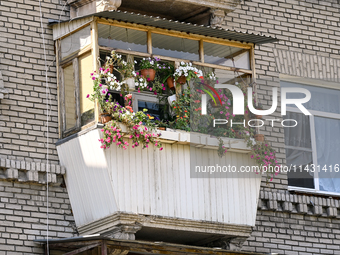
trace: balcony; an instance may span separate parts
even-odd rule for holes
[[[142,69],[140,65],[143,59],[162,59],[162,65],[171,65],[178,69],[185,66],[213,72],[219,77],[220,84],[248,83],[254,75],[254,45],[276,41],[271,37],[183,23],[131,13],[118,11],[97,13],[90,17],[79,18],[52,26],[57,50],[59,113],[59,140],[57,148],[61,165],[66,168],[65,179],[79,235],[100,234],[109,238],[134,240],[171,242],[179,244],[226,248],[235,250],[239,249],[250,234],[255,224],[256,211],[261,179],[256,173],[224,173],[214,174],[198,172],[197,166],[233,166],[236,172],[243,166],[255,166],[255,161],[249,156],[250,150],[242,139],[223,138],[223,143],[228,149],[228,153],[220,158],[217,151],[220,147],[219,141],[210,135],[191,132],[179,131],[177,126],[160,132],[164,150],[160,151],[155,146],[145,149],[129,147],[125,150],[113,145],[108,149],[102,149],[98,140],[102,138],[100,115],[103,111],[108,90],[118,103],[122,98],[120,85],[128,75],[115,74],[116,82],[112,88],[99,89],[103,79],[96,74],[110,72],[104,62],[113,50],[137,72]],[[187,110],[180,116],[171,112],[174,108],[168,100],[174,96],[179,103],[186,86],[194,88],[192,81],[186,80],[187,85],[178,85],[172,90],[170,84],[157,74],[162,86],[152,91],[152,83],[148,83],[148,91],[139,91],[141,84],[132,87],[130,108],[136,113],[148,108],[150,113],[163,119],[187,117]],[[211,111],[226,118],[234,114],[226,105],[233,105],[232,97],[228,95],[220,105]],[[95,89],[101,96],[91,101],[87,98],[94,92],[94,81],[99,87]],[[199,103],[195,102],[193,113],[198,114]],[[168,111],[165,115],[159,110],[165,105]],[[162,95],[166,100],[157,100],[156,95]],[[120,105],[128,105],[123,100]],[[170,77],[177,76],[171,72]]]
[[[62,165],[66,167],[67,173],[65,179],[76,223],[80,235],[97,234],[103,234],[115,238],[145,240],[158,240],[185,244],[204,245],[223,239],[240,238],[244,240],[251,234],[251,228],[255,226],[256,210],[261,178],[254,173],[247,173],[229,178],[225,175],[220,178],[195,178],[190,160],[194,154],[203,162],[213,162],[220,165],[227,165],[231,164],[237,167],[255,164],[248,155],[249,151],[242,139],[225,139],[225,143],[230,145],[229,153],[223,158],[218,157],[216,150],[218,146],[217,140],[207,135],[199,134],[192,134],[181,131],[161,131],[164,150],[160,151],[156,149],[129,148],[125,151],[115,146],[105,150],[101,149],[98,141],[101,137],[100,129],[92,128],[72,137],[66,139],[57,145],[58,154]]]

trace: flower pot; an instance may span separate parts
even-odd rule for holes
[[[175,90],[174,81],[174,80],[171,76],[169,77],[168,77],[166,81],[168,85],[169,89],[174,90]]]
[[[186,83],[186,77],[183,75],[179,77],[176,82],[182,85]]]
[[[124,84],[125,82],[128,86],[130,91],[136,90],[135,89],[135,79],[133,78],[128,78],[124,80]]]
[[[109,71],[112,75],[113,74],[114,66],[113,65],[109,65]]]
[[[257,141],[264,142],[264,135],[262,134],[256,134],[255,137],[256,142]]]
[[[101,123],[104,124],[112,120],[112,116],[108,114],[104,113],[102,113],[101,116]]]
[[[142,69],[141,72],[141,76],[142,76],[148,80],[149,81],[153,81],[155,78],[156,70],[152,69]]]
[[[156,129],[165,131],[166,129],[166,127],[159,127]]]

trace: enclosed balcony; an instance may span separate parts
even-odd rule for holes
[[[162,59],[162,65],[173,66],[179,70],[184,65],[218,75],[221,84],[237,83],[237,80],[248,81],[254,77],[254,44],[273,42],[275,38],[177,22],[123,12],[104,12],[53,26],[56,43],[58,64],[60,139],[57,146],[60,162],[66,169],[65,180],[78,230],[80,235],[101,234],[111,238],[150,241],[163,241],[181,244],[239,249],[250,234],[255,224],[256,210],[261,180],[261,176],[253,171],[239,172],[240,169],[255,165],[255,161],[251,158],[249,145],[228,131],[232,135],[219,139],[204,131],[187,132],[187,122],[181,120],[167,104],[174,105],[172,101],[179,102],[186,87],[196,87],[188,78],[185,85],[178,82],[171,90],[167,80],[158,91],[154,90],[154,83],[144,77],[148,91],[140,91],[140,84],[130,87],[131,104],[126,104],[121,87],[124,74],[103,68],[105,60],[113,49],[127,65],[133,68],[134,75],[139,72],[143,58]],[[105,96],[110,93],[110,99],[104,98],[103,103],[114,98],[116,104],[125,109],[129,109],[136,114],[146,108],[150,119],[160,119],[162,123],[173,123],[165,130],[154,131],[160,135],[155,145],[143,149],[139,146],[122,148],[113,145],[102,148],[105,125],[101,124],[100,113],[103,107],[96,97],[92,102],[88,98],[94,87],[102,83],[98,74],[114,73],[116,80],[105,89]],[[120,135],[128,144],[134,144],[128,128],[123,125]],[[221,148],[229,152],[220,155]],[[210,166],[209,172],[202,166]],[[167,100],[159,100],[163,95]],[[227,99],[225,107],[231,103]],[[161,142],[163,150],[158,150]],[[112,114],[114,123],[116,115]],[[227,117],[230,111],[225,110]]]

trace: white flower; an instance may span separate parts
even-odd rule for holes
[[[108,56],[105,58],[108,60],[110,60],[110,57]]]
[[[134,63],[137,64],[137,62],[138,61],[134,60]]]

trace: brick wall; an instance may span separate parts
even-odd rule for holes
[[[7,255],[34,254],[43,254],[43,249],[33,242],[36,239],[46,239],[47,229],[47,207],[46,186],[34,184],[12,182],[8,181],[0,181],[0,254]],[[61,238],[72,237],[75,233],[75,226],[66,189],[59,186],[49,186],[49,238]]]
[[[276,36],[280,42],[256,47],[255,56],[260,101],[263,105],[271,106],[271,90],[273,86],[279,87],[279,74],[286,74],[294,76],[339,82],[340,69],[340,29],[340,3],[336,1],[324,1],[306,0],[302,1],[286,0],[269,1],[265,0],[244,1],[234,12],[228,13],[225,19],[228,28],[244,31],[255,31]],[[250,251],[295,255],[326,254],[340,254],[339,229],[340,208],[337,198],[323,197],[319,195],[295,194],[287,191],[287,175],[281,174],[268,185],[263,183],[259,201],[256,226],[252,235],[244,245],[243,250]],[[285,163],[284,136],[282,128],[272,128],[267,126],[261,130],[279,153],[280,161]],[[273,116],[281,118],[280,114],[277,112]]]
[[[39,1],[25,0],[0,0],[0,67],[5,87],[9,93],[0,102],[0,154],[2,158],[42,162],[46,161],[47,144],[46,139],[46,116],[47,112],[46,99],[45,66],[43,51],[43,41],[41,35]],[[52,30],[48,25],[48,19],[66,19],[69,14],[67,8],[62,12],[62,5],[66,1],[56,0],[42,0],[43,24],[45,35],[48,69],[48,77],[50,98],[49,139],[49,158],[52,163],[59,163],[55,146],[58,136],[57,91],[54,45],[52,37]]]
[[[4,99],[0,99],[0,254],[8,255],[33,254],[43,254],[43,249],[32,241],[38,238],[46,238],[47,222],[47,211],[46,177],[49,182],[49,237],[54,238],[71,237],[75,234],[74,221],[66,189],[61,187],[62,179],[65,169],[59,166],[55,143],[58,137],[57,91],[54,46],[52,38],[52,31],[48,25],[48,19],[65,19],[68,15],[68,8],[61,12],[63,0],[42,0],[43,24],[45,31],[46,47],[48,66],[48,77],[50,97],[49,142],[49,165],[45,164],[47,160],[46,127],[46,115],[47,111],[46,100],[45,66],[40,24],[39,1],[25,0],[0,0],[0,62],[1,82],[8,93],[4,95]]]

